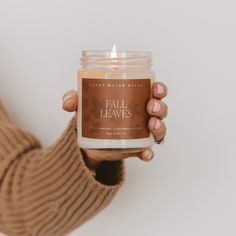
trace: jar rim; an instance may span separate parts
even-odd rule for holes
[[[117,50],[116,52],[117,54],[122,56],[123,55],[128,55],[132,56],[131,55],[135,56],[135,55],[139,56],[143,55],[141,56],[146,56],[150,57],[152,56],[152,52],[150,51],[143,51],[127,50]],[[99,55],[110,56],[112,52],[111,50],[83,50],[82,52],[82,56],[86,56]]]
[[[152,53],[148,51],[135,51],[127,50],[129,51],[122,50],[118,50],[114,52],[113,51],[101,50],[86,50],[82,51],[81,63],[80,63],[83,68],[105,68],[110,69],[117,68],[115,69],[143,68],[150,68],[152,64]]]

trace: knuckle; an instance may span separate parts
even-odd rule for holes
[[[166,117],[167,117],[168,111],[168,106],[164,103],[162,103],[162,107],[160,116],[162,120],[163,119]]]
[[[158,141],[164,138],[166,134],[166,132],[167,131],[163,130],[162,131],[155,135],[155,141]]]

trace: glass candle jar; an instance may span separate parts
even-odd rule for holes
[[[148,129],[148,122],[149,116],[146,110],[147,103],[151,96],[151,88],[154,78],[154,73],[151,69],[151,53],[147,52],[127,51],[101,51],[92,50],[90,51],[82,51],[81,68],[78,72],[78,95],[79,95],[77,132],[78,132],[78,142],[81,148],[90,149],[120,149],[143,148],[150,147],[154,142],[153,136]]]

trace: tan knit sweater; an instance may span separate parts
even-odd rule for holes
[[[124,165],[123,161],[103,162],[96,171],[96,178],[86,165],[84,159],[85,158],[77,144],[76,135],[76,118],[74,117],[60,138],[50,147],[46,149],[42,149],[38,140],[31,134],[13,125],[10,120],[1,102],[0,103],[0,211],[0,231],[10,236],[59,236],[67,234],[95,215],[105,207],[113,198],[124,181]]]

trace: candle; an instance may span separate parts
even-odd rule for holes
[[[113,149],[136,148],[144,148],[149,147],[154,143],[154,139],[147,126],[149,117],[146,110],[146,105],[151,96],[151,85],[154,79],[154,73],[151,69],[151,53],[147,52],[129,51],[118,51],[115,44],[111,51],[103,51],[95,50],[83,51],[81,59],[81,67],[78,73],[78,92],[79,96],[77,134],[78,132],[78,142],[81,148],[92,149]]]

